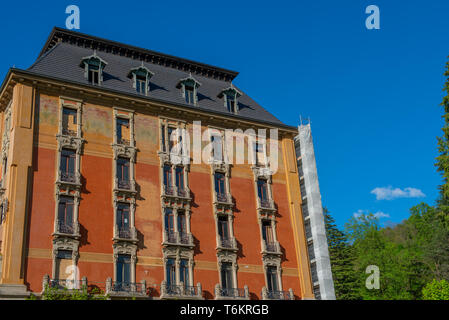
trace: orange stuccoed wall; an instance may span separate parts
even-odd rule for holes
[[[113,138],[113,106],[97,102],[82,101],[82,133],[86,142],[81,156],[80,167],[82,178],[81,200],[79,207],[79,219],[81,235],[78,264],[80,277],[86,276],[89,282],[104,286],[107,277],[113,277],[113,199],[112,195],[113,181],[112,177],[114,161],[111,145]],[[55,137],[58,131],[60,97],[42,92],[35,92],[34,139],[32,153],[32,182],[26,236],[26,255],[24,259],[24,281],[29,290],[39,293],[42,289],[42,277],[52,273],[52,238],[55,214],[55,187],[57,156],[57,142]],[[162,219],[160,193],[161,187],[160,164],[157,152],[159,148],[159,118],[142,110],[134,110],[134,134],[138,152],[135,167],[135,178],[139,188],[135,217],[135,225],[139,235],[136,271],[136,281],[146,280],[148,286],[154,288],[156,296],[164,276],[162,248]],[[248,284],[251,298],[260,299],[262,287],[266,285],[261,252],[261,232],[256,209],[256,197],[253,174],[249,165],[233,165],[231,171],[230,188],[236,204],[234,215],[234,234],[239,246],[238,257],[238,288]],[[281,143],[279,155],[279,170],[273,177],[272,191],[274,200],[278,208],[277,217],[277,237],[282,249],[282,282],[284,290],[292,288],[297,299],[311,297],[311,286],[307,267],[297,257],[307,257],[306,246],[298,247],[304,237],[301,222],[292,220],[295,214],[292,210],[292,195],[300,201],[300,192],[288,184]],[[206,298],[214,298],[214,287],[219,281],[216,248],[216,229],[213,213],[211,172],[208,164],[192,164],[189,175],[189,186],[194,196],[191,218],[191,231],[195,240],[195,249],[194,283],[200,282]]]

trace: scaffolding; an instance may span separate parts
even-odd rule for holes
[[[300,187],[302,202],[302,210],[307,241],[311,275],[315,298],[319,300],[335,300],[335,295],[328,248],[320,190],[319,187],[317,171],[312,137],[310,123],[303,125],[301,120],[298,130],[299,134],[294,139],[298,167]]]

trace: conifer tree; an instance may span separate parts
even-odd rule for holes
[[[326,208],[324,208],[324,213],[326,232],[328,243],[328,248],[329,252],[336,299],[339,300],[349,300],[358,299],[358,286],[354,271],[353,260],[354,262],[354,256],[352,248],[345,233],[339,230],[335,223],[335,221]]]

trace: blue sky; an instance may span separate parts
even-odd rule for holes
[[[300,116],[311,119],[323,203],[341,226],[355,213],[365,211],[385,213],[382,222],[399,222],[408,216],[410,207],[422,201],[433,204],[438,195],[437,188],[441,180],[434,166],[437,154],[436,137],[440,135],[442,124],[443,71],[449,52],[449,1],[352,0],[282,1],[149,1],[132,2],[114,1],[11,1],[3,3],[0,13],[0,29],[3,33],[0,54],[0,76],[2,80],[9,67],[28,68],[36,58],[53,26],[65,27],[65,7],[71,4],[79,5],[81,13],[81,32],[239,71],[235,84],[288,125],[298,125]],[[372,4],[380,7],[380,30],[367,30],[365,26],[365,8]]]

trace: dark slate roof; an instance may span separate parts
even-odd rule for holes
[[[82,46],[78,43],[69,41],[58,41],[49,46],[50,37],[36,62],[27,70],[40,75],[83,84],[89,84],[84,75],[84,68],[80,67],[80,63],[83,57],[92,55],[95,51],[90,47]],[[188,108],[197,108],[203,111],[211,111],[215,113],[231,114],[224,105],[223,98],[217,97],[223,89],[228,88],[231,84],[229,80],[233,79],[237,73],[203,64],[192,62],[191,70],[198,66],[225,74],[226,77],[219,77],[207,76],[212,72],[203,72],[199,74],[192,72],[192,76],[201,84],[198,90],[198,105]],[[118,54],[112,50],[102,51],[97,47],[96,54],[107,63],[103,73],[103,80],[101,87],[128,94],[137,94],[131,79],[127,77],[130,70],[141,65],[141,60]],[[189,72],[174,67],[147,62],[143,65],[155,74],[150,80],[150,91],[147,97],[159,100],[187,106],[181,94],[181,90],[176,87],[180,79],[188,77]],[[238,117],[271,123],[275,125],[287,126],[249,97],[241,89],[237,88],[243,94],[238,100],[239,106]],[[192,61],[179,58],[183,65]],[[165,56],[175,60],[177,57]],[[71,35],[79,33],[70,31]]]

